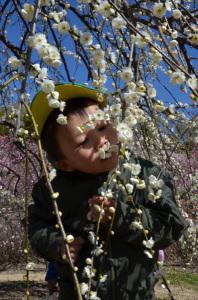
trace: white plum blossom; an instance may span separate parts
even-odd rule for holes
[[[94,49],[92,54],[93,58],[93,59],[95,63],[99,60],[99,61],[103,60],[105,56],[105,52],[99,47],[101,46],[97,47],[96,47],[95,51]]]
[[[17,130],[17,134],[19,137],[23,137],[28,134],[28,130],[25,130],[24,128],[20,128]]]
[[[117,55],[113,52],[109,52],[109,56],[112,63],[115,64],[117,59],[116,56]]]
[[[182,15],[181,11],[178,9],[174,9],[172,12],[173,18],[176,19],[180,19]]]
[[[59,114],[57,120],[56,120],[58,124],[62,125],[66,125],[67,123],[67,116],[62,115],[64,114]]]
[[[142,230],[143,228],[143,226],[141,222],[139,221],[133,221],[130,227],[132,228],[130,229],[138,230]]]
[[[86,258],[86,261],[85,261],[87,265],[92,265],[92,261],[93,262],[91,258],[87,257],[89,258]]]
[[[129,194],[132,194],[134,186],[131,184],[127,183],[126,186],[127,190]]]
[[[40,68],[40,70],[37,76],[36,82],[40,83],[47,79],[48,77],[48,72],[47,68],[43,67],[44,68]]]
[[[41,0],[40,5],[43,6],[49,6],[54,5],[55,1],[56,0]]]
[[[55,91],[53,91],[53,92],[47,95],[48,102],[51,103],[49,102],[53,103],[54,100],[54,104],[56,102],[58,102],[58,106],[53,108],[55,108],[59,107],[60,103],[59,100],[59,92]],[[50,106],[52,107],[54,106]]]
[[[127,67],[125,67],[125,69],[124,67],[120,73],[119,72],[119,77],[124,81],[128,82],[132,80],[133,78],[133,73],[131,68]]]
[[[44,93],[48,94],[53,92],[55,88],[54,82],[51,80],[45,79],[47,80],[44,80],[41,84],[41,89]]]
[[[178,44],[177,40],[173,39],[175,40],[170,41],[170,46],[173,48],[177,46]]]
[[[36,33],[35,35],[29,37],[28,40],[28,44],[29,46],[34,48],[38,46],[39,44],[39,46],[43,46],[47,44],[47,40],[45,34],[40,33]]]
[[[66,241],[69,245],[70,244],[74,241],[74,236],[70,234],[69,233],[66,237]]]
[[[155,200],[157,200],[161,198],[162,196],[162,190],[160,189],[158,189],[155,195]]]
[[[165,107],[163,102],[159,100],[160,101],[156,101],[153,105],[153,107],[157,112],[161,112],[165,110]]]
[[[66,102],[64,101],[60,101],[60,103],[59,108],[61,112],[63,112],[65,108],[66,104]]]
[[[37,63],[35,64],[33,64],[30,70],[31,77],[32,76],[36,76],[41,72],[41,68],[39,64]]]
[[[146,185],[145,181],[140,179],[139,180],[137,184],[136,183],[136,188],[141,190],[144,189],[145,189]]]
[[[161,179],[157,179],[154,175],[150,175],[149,178],[149,185],[153,188],[155,189],[162,188],[164,184],[164,181]]]
[[[28,264],[27,262],[26,269],[27,271],[31,271],[35,270],[36,264],[33,262],[29,262]]]
[[[88,236],[89,241],[93,246],[96,242],[96,237],[94,232],[93,231],[89,231]]]
[[[58,198],[59,196],[59,192],[55,192],[53,193],[52,193],[51,197],[53,198],[51,199],[55,199],[54,200]]]
[[[104,73],[106,68],[105,53],[100,47],[99,45],[96,45],[96,48],[92,51],[92,55],[93,63],[99,68],[101,73]]]
[[[112,155],[110,147],[110,143],[108,142],[106,142],[99,150],[98,152],[100,159],[104,160],[105,159],[110,158]]]
[[[131,174],[135,176],[139,175],[141,171],[141,165],[140,164],[136,164],[132,163],[131,166]]]
[[[125,117],[124,121],[131,127],[133,127],[137,124],[137,120],[133,114],[129,114]]]
[[[185,82],[185,75],[182,71],[178,70],[174,72],[171,74],[171,82],[174,84],[181,84]]]
[[[41,58],[42,58],[44,62],[50,66],[55,67],[59,67],[60,63],[61,65],[60,54],[58,50],[55,46],[48,44],[42,36],[38,36],[38,41],[41,37],[42,42],[39,44],[35,44],[35,39],[33,38],[31,42],[34,47],[38,53]],[[43,45],[42,43],[43,41]]]
[[[30,22],[32,21],[34,14],[34,6],[28,3],[24,3],[24,6],[22,10],[21,9],[21,13],[24,19]]]
[[[93,291],[91,291],[90,296],[90,298],[88,299],[93,300],[100,300],[102,299],[97,296],[97,292]]]
[[[84,296],[88,291],[89,289],[88,284],[84,282],[83,281],[80,285],[81,294]]]
[[[148,44],[151,40],[151,38],[148,32],[144,31],[141,32],[142,35],[138,34],[137,34],[135,38],[135,42],[138,47],[142,49],[143,48],[148,45]]]
[[[157,3],[155,4],[154,5],[152,11],[154,16],[158,18],[163,18],[165,16],[167,9],[165,5],[163,4],[165,3]]]
[[[94,276],[95,272],[94,269],[93,269],[89,266],[88,265],[84,267],[86,268],[83,269],[83,276],[87,277],[85,278],[90,278]]]
[[[135,104],[139,101],[142,94],[136,91],[130,90],[129,91],[124,93],[123,96],[124,100],[129,103],[133,103]]]
[[[144,250],[144,254],[149,258],[152,259],[153,258],[153,254],[149,251],[148,250]]]
[[[131,177],[130,180],[133,184],[138,184],[139,180],[139,179],[135,177]]]
[[[122,104],[118,103],[116,104],[112,104],[110,107],[111,116],[114,118],[114,117],[119,116],[120,116],[121,112],[122,112],[121,105]]]
[[[49,175],[49,181],[52,182],[56,176],[57,174],[56,169],[54,168],[50,170]]]
[[[174,40],[175,39],[178,37],[178,31],[174,30],[171,34],[171,36]]]
[[[148,200],[154,203],[156,202],[155,198],[155,194],[154,190],[150,188],[149,191],[148,196]]]
[[[38,45],[34,47],[38,53],[40,57],[40,58],[44,59],[43,58],[48,56],[48,50],[49,44],[47,44],[41,45],[43,44],[39,45],[38,43]]]
[[[148,240],[143,240],[143,242],[142,242],[145,247],[149,249],[153,248],[155,242],[154,241],[152,237]]]
[[[49,15],[49,17],[54,19],[54,22],[55,20],[58,24],[60,22],[63,17],[66,13],[65,11],[57,12],[53,11],[55,12],[50,12]]]
[[[51,97],[52,98],[58,100],[59,98],[59,92],[58,91],[54,91],[50,93],[47,97],[47,98],[49,101]]]
[[[67,21],[63,21],[57,24],[53,24],[53,28],[57,29],[61,34],[64,34],[69,32],[70,28],[70,26],[68,22]]]
[[[138,215],[142,215],[142,209],[138,208],[136,211]]]
[[[49,108],[50,107],[55,109],[60,107],[60,104],[59,100],[57,100],[52,98],[51,97],[48,101]]]
[[[47,44],[49,45],[46,47],[46,51],[47,51],[43,57],[43,61],[48,65],[54,67],[59,67],[60,63],[61,65],[60,54],[58,50],[55,46]]]
[[[123,17],[119,15],[119,16],[113,19],[112,21],[112,25],[114,29],[116,29],[120,30],[126,28],[126,22]]]
[[[131,129],[126,123],[122,122],[118,124],[117,129],[118,133],[118,137],[119,141],[123,143],[123,144],[127,144],[132,142],[133,137],[133,133]]]
[[[198,86],[198,81],[195,75],[191,75],[191,79],[190,77],[187,81],[188,86],[193,89],[196,89]]]
[[[98,5],[95,5],[95,10],[105,18],[107,18],[111,16],[111,15],[115,13],[114,9],[111,6],[108,1],[104,1],[102,2]]]
[[[99,281],[101,282],[99,283],[104,283],[107,279],[108,275],[106,274],[102,275],[101,274]]]
[[[167,11],[171,11],[173,9],[173,5],[172,1],[168,0],[166,0],[165,3],[165,4]],[[181,1],[179,0],[175,0],[175,3],[179,3]]]
[[[148,200],[154,203],[156,203],[156,200],[159,200],[161,198],[162,194],[162,190],[160,189],[158,189],[155,193],[154,189],[153,189],[149,186]]]
[[[102,245],[97,246],[93,251],[92,249],[91,254],[96,256],[100,256],[104,251],[102,248]]]
[[[98,108],[90,117],[90,120],[94,120],[95,122],[104,120],[105,116],[105,115],[104,111]]]
[[[81,44],[86,45],[84,46],[89,46],[93,43],[93,39],[92,35],[88,32],[81,32],[80,35],[80,40]]]
[[[156,89],[154,87],[150,86],[148,86],[147,89],[148,96],[151,98],[155,98],[157,93],[156,94]]]
[[[111,206],[110,208],[109,206],[109,212],[113,214],[114,214],[116,210],[115,207]]]
[[[136,90],[137,86],[137,84],[135,82],[131,81],[132,82],[128,82],[127,85],[128,89],[134,91]]]
[[[141,170],[141,166],[139,164],[131,163],[124,163],[123,165],[125,169],[129,170],[133,176],[136,176],[140,174]]]
[[[159,65],[161,60],[162,60],[162,56],[160,52],[159,54],[159,51],[153,51],[152,55],[151,58],[152,56],[152,61],[154,65]]]
[[[16,69],[21,66],[21,62],[17,57],[13,56],[11,56],[10,58],[9,56],[8,62],[9,66],[13,69]]]

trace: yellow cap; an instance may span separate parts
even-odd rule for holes
[[[59,92],[59,100],[64,101],[74,98],[81,97],[85,97],[89,98],[98,102],[100,102],[99,97],[100,99],[99,94],[101,94],[102,93],[98,90],[93,88],[90,88],[84,85],[73,83],[67,83],[63,84],[57,84],[55,87],[55,91]],[[38,130],[39,136],[41,133],[44,125],[49,115],[54,109],[48,105],[47,94],[43,93],[45,92],[39,91],[33,99],[31,105],[31,111],[38,126]]]

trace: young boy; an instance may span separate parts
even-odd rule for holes
[[[61,101],[67,101],[64,113],[67,117],[67,125],[59,125],[56,120],[60,113],[59,109],[53,109],[48,106],[46,96],[42,93],[37,94],[32,104],[32,112],[37,122],[42,144],[49,158],[56,165],[57,175],[52,183],[55,192],[60,192],[57,201],[59,209],[62,213],[62,220],[66,233],[72,234],[75,238],[70,247],[72,260],[78,268],[77,276],[80,282],[84,282],[83,271],[86,259],[91,256],[90,251],[91,247],[88,237],[90,226],[96,222],[98,217],[97,205],[103,202],[104,212],[101,224],[100,239],[105,239],[110,224],[108,207],[116,207],[113,227],[114,235],[111,236],[106,253],[97,257],[94,264],[95,271],[106,276],[106,280],[101,280],[95,287],[98,295],[89,299],[116,300],[149,300],[154,299],[154,286],[158,278],[157,266],[156,266],[158,250],[163,249],[179,239],[184,228],[183,221],[175,201],[173,187],[170,177],[157,166],[148,161],[141,159],[135,159],[134,163],[141,165],[141,171],[138,176],[147,183],[151,174],[162,179],[164,183],[160,200],[155,203],[148,200],[148,189],[134,189],[131,193],[135,202],[141,210],[141,218],[143,226],[154,240],[154,246],[155,254],[149,258],[144,252],[143,240],[146,238],[143,231],[133,227],[136,216],[135,210],[124,193],[118,193],[116,204],[114,199],[109,199],[98,195],[98,190],[106,180],[109,172],[117,166],[119,153],[113,152],[111,156],[103,160],[99,154],[101,148],[108,144],[113,145],[118,144],[117,133],[109,121],[97,121],[95,127],[80,132],[79,128],[86,124],[90,114],[94,113],[99,107],[97,100],[97,91],[81,85],[73,84],[56,85]],[[59,285],[60,289],[59,300],[73,300],[77,299],[70,268],[62,259],[62,238],[59,230],[55,227],[56,219],[53,213],[52,201],[43,177],[34,187],[32,195],[35,203],[29,208],[29,235],[31,244],[38,254],[50,261],[56,261],[59,269]],[[87,219],[88,211],[91,222]],[[127,173],[125,177],[127,181]]]

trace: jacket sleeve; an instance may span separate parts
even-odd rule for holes
[[[32,195],[34,202],[35,203],[29,206],[29,237],[30,243],[34,251],[40,256],[47,260],[51,260],[62,261],[60,247],[62,239],[60,232],[55,227],[56,220],[52,213],[53,212],[53,208],[48,195],[46,189],[43,189],[41,185],[37,184],[36,185],[33,190]]]
[[[158,166],[152,165],[149,161],[148,167],[143,170],[144,175],[143,178],[147,184],[148,182],[148,178],[150,174],[156,175],[161,174],[160,178],[164,181],[161,198],[154,203],[148,200],[148,187],[144,191],[140,190],[136,190],[136,206],[142,210],[141,218],[144,229],[147,229],[149,233],[148,236],[153,238],[155,242],[154,249],[164,249],[179,239],[185,227],[184,222],[177,205],[175,199],[174,187],[171,178],[168,174],[162,172]],[[123,201],[118,201],[116,209],[116,213],[114,223],[115,236],[124,241],[137,245],[142,245],[143,240],[145,239],[144,234],[142,229],[138,230],[133,228],[133,223],[136,219],[137,215],[133,206]]]

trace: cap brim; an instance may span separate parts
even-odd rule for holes
[[[64,84],[57,84],[55,87],[55,91],[59,92],[59,100],[65,101],[73,98],[82,97],[86,97],[98,102],[99,102],[98,98],[100,91],[96,89],[87,87],[88,86],[77,84],[68,83]],[[49,115],[53,110],[54,108],[49,107],[47,98],[47,94],[43,92],[38,92],[34,98],[33,99],[31,106],[31,111],[33,115],[38,127],[38,131],[39,135],[41,134],[44,124],[46,121]]]

